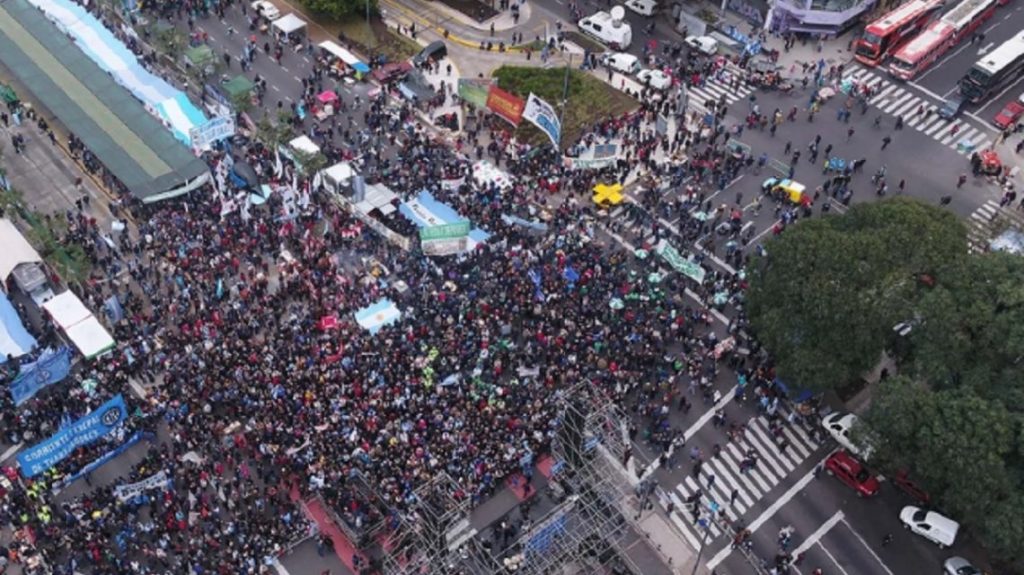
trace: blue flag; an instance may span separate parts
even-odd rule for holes
[[[69,348],[63,347],[58,350],[45,350],[36,361],[22,365],[18,375],[10,385],[11,394],[15,405],[19,406],[30,399],[40,390],[48,386],[63,380],[69,374],[71,367],[71,353]]]
[[[113,295],[104,302],[104,308],[112,324],[115,324],[124,319],[124,312],[117,295]]]

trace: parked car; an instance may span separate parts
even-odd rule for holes
[[[943,568],[943,575],[983,575],[982,571],[975,567],[967,560],[958,556],[948,558],[944,563]]]
[[[615,50],[626,50],[631,43],[632,35],[631,25],[623,21],[625,9],[620,6],[614,6],[610,12],[599,11],[578,21],[577,25],[580,31],[593,37]]]
[[[412,61],[414,65],[421,66],[428,61],[438,62],[447,56],[447,46],[443,41],[437,40],[425,47],[413,57]]]
[[[377,68],[372,71],[371,75],[378,83],[385,84],[400,80],[406,76],[413,68],[411,62],[406,61],[388,63],[381,67]]]
[[[713,55],[717,53],[718,49],[718,41],[710,36],[690,36],[685,39],[685,43],[692,48],[697,50],[702,53],[708,55]]]
[[[251,9],[258,14],[262,14],[263,17],[270,21],[277,20],[281,15],[278,9],[273,4],[266,0],[256,0],[251,3]]]
[[[616,71],[626,75],[632,75],[641,70],[641,65],[638,57],[631,54],[619,52],[620,53],[607,53],[602,56],[600,60],[601,64],[609,67]]]
[[[955,93],[943,101],[938,111],[939,116],[944,119],[951,119],[957,116],[961,111],[965,102],[965,98],[959,93]]]
[[[641,84],[650,86],[656,90],[666,90],[672,86],[672,77],[663,71],[658,69],[644,69],[637,73],[637,79]]]
[[[825,468],[826,473],[837,478],[856,491],[858,497],[870,497],[876,495],[880,488],[880,483],[864,464],[844,450],[838,450],[826,459]]]
[[[625,6],[634,12],[643,16],[652,16],[657,8],[657,0],[626,0]]]
[[[894,486],[910,497],[916,502],[923,505],[927,505],[930,501],[930,495],[926,492],[917,484],[913,480],[909,479],[909,475],[907,470],[901,470],[890,478]]]
[[[864,459],[870,459],[872,449],[868,446],[862,447],[854,443],[851,434],[853,428],[857,425],[859,420],[855,414],[837,411],[822,418],[822,426],[837,443],[846,450]]]
[[[1001,129],[1008,129],[1018,122],[1024,113],[1024,93],[1018,99],[1010,102],[994,117],[993,123]]]
[[[940,549],[946,548],[953,545],[959,530],[959,523],[934,511],[930,511],[914,506],[906,506],[901,510],[899,517],[905,528],[937,544]]]

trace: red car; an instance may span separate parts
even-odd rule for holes
[[[1024,114],[1024,93],[1018,99],[1010,102],[994,117],[993,123],[1001,129],[1005,130],[1013,126]]]
[[[901,470],[891,477],[891,481],[896,487],[921,505],[927,505],[930,501],[930,497],[928,493],[924,491],[921,487],[908,477],[908,470]]]
[[[843,450],[838,450],[825,461],[825,469],[828,474],[836,477],[856,491],[858,497],[868,497],[876,495],[880,488],[880,484],[876,477],[856,458]]]

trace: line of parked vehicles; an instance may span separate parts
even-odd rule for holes
[[[825,460],[824,471],[855,491],[858,497],[871,497],[877,495],[881,488],[881,479],[864,463],[872,456],[873,448],[856,430],[860,424],[855,414],[835,410],[821,419],[821,427],[841,446]],[[905,469],[886,479],[915,503],[902,507],[898,517],[906,529],[934,543],[941,549],[946,549],[955,543],[960,527],[958,522],[928,507],[931,501],[929,494],[913,481]],[[963,557],[951,557],[944,562],[944,575],[984,575]]]

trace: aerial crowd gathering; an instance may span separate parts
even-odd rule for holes
[[[726,148],[724,129],[702,131],[682,115],[674,137],[657,136],[654,119],[670,105],[646,98],[638,111],[601,122],[581,137],[576,151],[614,140],[622,150],[621,160],[601,169],[570,169],[556,152],[517,142],[500,123],[472,122],[452,145],[423,126],[410,103],[394,103],[386,90],[370,100],[351,102],[347,119],[310,133],[331,161],[361,157],[368,180],[385,184],[404,196],[427,190],[491,236],[470,252],[438,259],[389,245],[275,151],[255,142],[205,156],[215,172],[244,161],[271,187],[298,181],[297,199],[275,194],[252,208],[225,210],[227,191],[211,186],[182,198],[143,207],[125,197],[116,213],[134,220],[122,233],[101,229],[88,202],[53,217],[67,222],[66,241],[81,244],[94,268],[78,296],[94,310],[116,295],[125,317],[112,327],[118,349],[95,361],[81,363],[71,379],[16,408],[5,396],[0,407],[4,444],[35,443],[122,393],[131,413],[118,433],[83,448],[39,476],[22,480],[14,467],[4,467],[0,524],[14,526],[21,536],[0,552],[0,565],[17,562],[26,573],[258,573],[312,531],[299,502],[319,496],[354,533],[413,512],[412,490],[443,472],[460,485],[458,496],[479,504],[501,488],[526,454],[545,454],[557,428],[561,394],[581,382],[647,421],[644,437],[660,450],[680,439],[665,414],[685,406],[698,389],[710,399],[723,361],[763,397],[776,395],[769,360],[743,332],[744,251],[737,248],[738,224],[728,229],[728,261],[735,273],[708,266],[702,283],[669,271],[646,244],[636,254],[601,236],[601,227],[628,236],[622,222],[609,222],[588,198],[595,183],[622,180],[640,171],[686,193],[643,196],[635,219],[680,248],[735,217],[740,198],[714,209],[704,196],[753,164]],[[88,486],[67,497],[65,480],[137,431],[144,436],[143,456],[112,484],[93,486],[91,473],[75,480]],[[371,331],[355,321],[356,312],[384,298],[394,301],[401,319]],[[473,179],[471,165],[484,158],[511,175],[509,187]],[[704,207],[708,220],[682,218],[682,236],[674,236],[648,214],[688,214]],[[730,309],[732,344],[725,347],[714,332],[711,308]],[[123,497],[117,488],[156,476],[168,479],[158,488]],[[690,162],[656,160],[685,149]],[[391,226],[407,233],[415,227],[397,217]],[[505,216],[542,224],[543,229],[518,225]],[[311,89],[323,70],[312,70],[306,84]],[[352,116],[358,113],[367,127],[362,135]],[[357,481],[374,486],[373,493],[352,487]],[[54,341],[52,329],[40,341]]]

